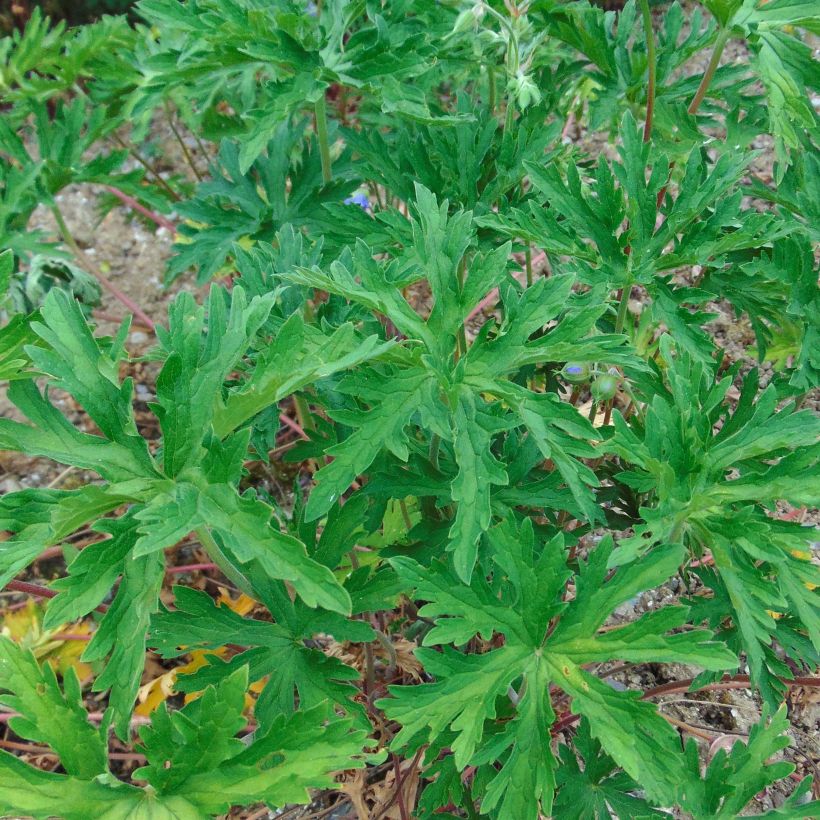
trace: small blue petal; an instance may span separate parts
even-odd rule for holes
[[[370,208],[370,203],[368,197],[362,193],[356,193],[344,200],[344,204],[349,205],[355,204],[366,210]]]
[[[580,366],[569,366],[565,368],[565,372],[572,375],[579,375],[583,372],[583,368]]]

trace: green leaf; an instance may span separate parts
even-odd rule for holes
[[[787,777],[795,769],[794,764],[781,760],[773,763],[773,758],[791,743],[786,731],[789,727],[785,707],[781,707],[773,716],[765,708],[760,721],[752,727],[747,742],[740,741],[733,744],[728,752],[721,747],[710,761],[703,779],[695,781],[691,792],[687,793],[684,804],[696,820],[711,818],[735,818],[754,796],[776,781]],[[691,740],[686,750],[690,767],[696,772],[699,768],[697,748]],[[793,816],[811,816],[812,810],[808,804],[799,808]]]
[[[643,799],[634,795],[640,791],[639,784],[624,772],[619,770],[610,756],[603,752],[600,744],[592,737],[588,721],[582,718],[572,743],[572,748],[565,745],[558,747],[561,763],[557,773],[558,790],[554,806],[556,816],[565,817],[569,820],[613,820],[620,817],[662,818],[671,816],[665,812],[655,810]]]
[[[148,782],[162,794],[182,791],[187,780],[197,772],[214,770],[226,761],[240,753],[245,747],[236,735],[245,723],[242,716],[246,689],[248,684],[247,667],[243,666],[222,681],[218,687],[208,687],[200,698],[195,700],[182,710],[170,713],[165,702],[152,715],[151,724],[140,729],[141,749],[149,763],[134,772],[135,780]]]
[[[162,800],[153,795],[118,781],[116,787],[98,781],[44,771],[34,767],[5,751],[0,751],[0,811],[8,814],[29,816],[44,820],[57,816],[72,820],[84,820],[90,815],[118,820],[131,820],[150,817],[159,820],[198,820],[202,816],[189,811],[186,815],[184,806]]]
[[[480,536],[489,528],[491,521],[490,489],[492,484],[505,486],[509,481],[501,463],[491,452],[493,435],[506,426],[497,417],[479,404],[471,392],[463,391],[459,397],[454,417],[454,453],[459,472],[452,484],[452,497],[458,504],[455,518],[449,533],[450,539],[447,549],[452,552],[457,575],[468,583],[476,560]]]
[[[284,589],[277,594],[273,612],[278,622],[272,623],[244,618],[226,607],[217,607],[206,594],[182,587],[174,587],[175,609],[170,612],[164,610],[152,617],[149,644],[165,658],[172,658],[195,649],[215,650],[229,644],[241,634],[243,646],[250,647],[227,662],[220,661],[215,655],[209,656],[209,664],[190,674],[178,677],[175,686],[182,692],[196,692],[224,678],[243,665],[248,665],[251,683],[268,678],[255,704],[254,715],[263,730],[271,726],[278,715],[325,705],[329,717],[337,707],[354,716],[363,714],[359,706],[351,701],[356,691],[348,682],[359,678],[356,671],[304,643],[313,639],[317,630],[332,634],[339,640],[370,640],[373,631],[364,624],[340,618],[324,611],[314,611],[299,603],[291,603]]]
[[[267,318],[273,303],[272,296],[254,298],[248,305],[243,288],[237,287],[231,291],[230,310],[227,314],[223,291],[211,288],[207,312],[208,320],[205,331],[205,309],[196,307],[192,297],[185,292],[177,298],[169,311],[169,328],[157,334],[168,356],[157,379],[157,403],[154,408],[163,431],[163,464],[166,475],[174,477],[199,464],[203,457],[203,441],[211,426],[217,396],[226,378],[247,351],[258,330]]]
[[[656,586],[673,572],[680,549],[642,566],[640,571],[619,572],[604,582],[612,541],[600,542],[576,580],[578,597],[567,606],[557,594],[571,573],[562,566],[565,558],[559,538],[536,549],[531,525],[527,520],[519,529],[510,518],[491,533],[495,570],[492,588],[483,577],[474,576],[470,586],[461,585],[439,562],[427,570],[408,558],[395,558],[390,562],[425,604],[419,614],[435,619],[436,627],[425,637],[425,644],[465,644],[476,634],[487,640],[497,631],[506,637],[503,647],[473,656],[444,646],[443,651],[419,650],[419,657],[437,681],[414,687],[390,686],[391,697],[377,704],[403,727],[392,743],[396,751],[428,741],[436,749],[451,747],[459,770],[469,765],[487,766],[489,782],[482,809],[503,806],[499,818],[535,818],[539,810],[551,814],[556,765],[546,741],[554,716],[548,693],[551,683],[571,696],[573,709],[588,718],[591,731],[615,761],[640,782],[652,802],[677,802],[690,779],[679,751],[676,733],[650,703],[639,701],[639,692],[618,693],[583,669],[588,662],[635,656],[655,657],[662,650],[712,670],[733,667],[738,661],[722,645],[709,641],[710,633],[695,631],[669,637],[661,648],[656,632],[681,623],[679,616],[644,625],[644,620],[597,636],[595,631],[613,609],[640,589]],[[511,685],[520,680],[521,698],[513,697],[517,718],[504,726],[495,725]],[[547,629],[553,617],[558,619],[554,629]],[[515,789],[526,789],[522,798]]]
[[[121,580],[114,599],[81,658],[89,662],[107,658],[105,669],[94,681],[93,690],[100,692],[110,690],[108,708],[118,735],[123,739],[128,737],[130,716],[142,676],[145,659],[146,636],[151,614],[156,609],[165,568],[164,558],[161,554],[133,557],[133,553],[124,559]],[[115,538],[127,539],[133,549],[136,534],[133,524],[121,522],[111,525]]]
[[[236,428],[261,411],[275,404],[292,393],[313,382],[378,357],[392,346],[388,343],[381,343],[376,335],[362,338],[356,333],[352,324],[345,323],[328,336],[307,324],[295,313],[282,326],[272,344],[261,352],[252,371],[239,389],[230,392],[225,400],[218,400],[214,421],[216,435],[223,436],[229,431]]]
[[[327,449],[327,454],[334,459],[316,473],[317,484],[309,498],[306,510],[307,521],[318,518],[328,511],[358,476],[364,473],[383,449],[388,449],[400,459],[406,460],[408,455],[408,437],[405,429],[411,418],[422,407],[431,374],[421,368],[415,367],[391,372],[387,376],[373,370],[365,379],[353,376],[344,386],[345,391],[355,392],[361,399],[373,403],[369,410],[343,413],[338,411],[333,414],[338,420],[355,427],[354,432],[343,441]]]
[[[11,281],[11,277],[14,269],[14,253],[9,249],[0,252],[0,302],[4,302],[8,294]]]
[[[0,702],[21,715],[11,719],[10,726],[19,736],[38,743],[45,743],[56,751],[67,774],[88,780],[107,771],[107,749],[101,732],[89,723],[83,706],[79,681],[73,670],[69,669],[64,679],[64,692],[60,690],[54,671],[47,661],[41,669],[32,652],[24,650],[7,637],[0,637],[0,686],[10,694],[0,694]]]

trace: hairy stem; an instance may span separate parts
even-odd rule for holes
[[[309,439],[308,435],[305,435],[304,431],[316,429],[310,411],[308,403],[304,396],[300,394],[293,394],[294,409],[297,416],[303,437]]]
[[[157,226],[165,228],[173,236],[176,232],[176,225],[169,219],[142,205],[139,201],[116,188],[111,186],[106,186],[106,190],[120,200],[124,205],[138,212],[155,223]]]
[[[115,133],[111,136],[117,144],[128,152],[130,156],[146,169],[154,178],[158,185],[166,191],[173,201],[180,201],[181,197],[167,182],[161,175],[159,171],[154,167],[131,146]]]
[[[439,470],[439,453],[441,442],[441,437],[434,432],[430,439],[429,452],[429,460],[431,464],[438,473]]]
[[[656,65],[655,42],[651,13],[649,6],[649,0],[640,0],[646,39],[648,69],[647,100],[646,117],[643,136],[644,142],[649,142],[651,135],[655,100],[656,78]]]
[[[206,527],[199,527],[194,530],[200,543],[219,570],[242,592],[255,600],[256,596],[249,582],[229,560]]]
[[[458,358],[466,354],[467,350],[466,322],[462,322],[459,328],[457,343],[456,357]],[[459,289],[463,290],[464,284],[466,279],[467,263],[467,259],[465,254],[460,261],[458,269],[458,275]]]
[[[22,581],[12,580],[7,583],[3,589],[10,591],[19,592],[36,596],[37,597],[50,599],[56,597],[57,592],[46,587]],[[95,611],[103,613],[107,612],[108,608],[107,604],[99,604],[95,609]]]
[[[410,517],[407,505],[403,498],[399,500],[400,508],[404,523],[408,531],[412,528],[412,521]]]
[[[169,126],[175,138],[181,149],[185,159],[197,180],[201,182],[203,178],[196,166],[188,148],[185,143],[181,134],[175,125],[173,113],[167,101],[165,102],[165,110]]]
[[[532,285],[533,281],[532,249],[529,243],[527,243],[525,254],[526,282],[528,287]]]
[[[496,84],[495,67],[489,63],[486,68],[487,73],[488,93],[488,109],[491,115],[495,113],[497,91]]]
[[[326,185],[332,181],[332,170],[328,130],[325,93],[323,92],[318,100],[315,102],[314,109],[316,125],[316,133],[320,152],[323,180]]]
[[[625,322],[628,308],[628,304],[631,293],[631,284],[627,283],[622,289],[615,326],[615,334],[622,333]]]
[[[698,110],[706,95],[712,80],[717,69],[726,44],[729,38],[729,33],[728,29],[721,29],[718,34],[710,60],[702,77],[701,82],[687,110],[690,115],[694,115]]]

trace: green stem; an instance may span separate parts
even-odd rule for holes
[[[488,64],[486,68],[487,72],[488,92],[488,108],[491,115],[493,115],[495,110],[497,93],[496,84],[495,70],[494,66]]]
[[[412,529],[412,521],[410,517],[408,508],[406,503],[404,499],[399,499],[399,503],[404,523],[408,531]]]
[[[248,581],[229,560],[206,527],[200,527],[195,530],[197,538],[211,559],[219,568],[222,573],[241,591],[253,599],[257,597]]]
[[[528,242],[525,252],[526,281],[529,288],[533,283],[532,253],[530,244]]]
[[[463,783],[463,801],[462,805],[469,819],[470,820],[480,820],[480,816],[475,808],[471,785],[469,781]]]
[[[623,381],[622,388],[629,398],[635,411],[642,422],[645,422],[645,412],[642,406],[634,394],[627,381]]]
[[[430,440],[429,451],[429,461],[436,471],[439,472],[439,453],[441,442],[441,438],[437,433],[433,433]]]
[[[467,346],[466,327],[463,321],[459,327],[457,356],[462,356],[466,354],[467,350]],[[458,278],[459,290],[463,292],[464,284],[466,279],[467,259],[465,254],[460,261],[458,269]]]
[[[165,102],[165,110],[169,126],[176,140],[179,145],[188,164],[197,180],[200,182],[204,179],[197,168],[181,134],[176,127],[173,120],[173,113],[167,101]]]
[[[300,394],[293,394],[294,408],[301,427],[306,431],[315,429],[315,427],[306,398]]]
[[[628,308],[628,304],[631,293],[631,282],[628,282],[622,289],[615,326],[615,333],[617,334],[622,332],[625,322]]]
[[[690,115],[694,115],[698,110],[706,95],[710,84],[718,67],[723,51],[730,35],[728,29],[721,29],[717,37],[711,57],[695,95],[690,104],[687,110]]]
[[[508,98],[504,125],[503,130],[503,136],[506,137],[510,133],[511,133],[514,121],[514,115],[515,105],[512,98]]]
[[[322,92],[321,96],[315,103],[314,109],[316,124],[316,133],[320,152],[323,180],[326,185],[332,181],[332,171],[327,119],[325,94]]]
[[[651,134],[655,100],[656,78],[656,65],[655,42],[651,13],[648,0],[640,0],[646,39],[648,68],[647,102],[646,115],[643,138],[644,142],[649,142]]]

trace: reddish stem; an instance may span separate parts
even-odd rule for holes
[[[134,198],[114,187],[110,186],[106,186],[107,190],[127,206],[141,214],[152,221],[157,225],[169,231],[173,236],[176,232],[176,225],[171,221],[165,217],[147,208]]]
[[[5,585],[4,589],[32,595],[43,598],[50,599],[56,597],[57,592],[42,586],[22,581],[12,580]],[[99,604],[94,610],[103,613],[107,612],[108,606],[104,604]]]
[[[308,436],[300,425],[285,414],[281,412],[279,416],[281,422],[296,432],[303,440],[309,440]]]
[[[722,680],[699,688],[698,691],[712,691],[742,689],[750,689],[750,680],[748,675],[736,675],[727,677]],[[641,696],[642,700],[663,695],[687,691],[695,679],[687,679],[657,686],[645,691]],[[791,680],[780,680],[786,687],[820,687],[820,677],[810,676],[806,677],[796,677]],[[551,728],[551,734],[555,736],[578,721],[582,715],[569,713],[554,723]]]
[[[497,301],[499,294],[498,288],[494,288],[491,292],[486,295],[469,313],[465,321],[469,322],[486,308]],[[540,252],[532,259],[531,264],[534,265],[540,263],[546,256],[545,252]],[[518,271],[513,274],[517,280],[523,284],[526,271]]]
[[[207,571],[219,568],[213,563],[196,563],[194,564],[183,565],[166,568],[166,572],[174,574],[179,574],[198,571]]]

